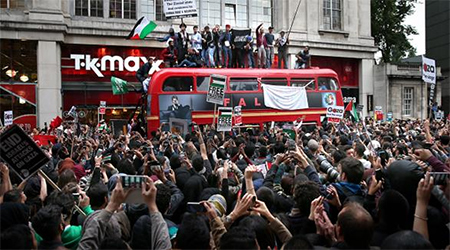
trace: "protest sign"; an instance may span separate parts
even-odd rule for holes
[[[13,125],[12,127],[0,135],[0,158],[9,165],[10,169],[14,171],[22,180],[27,178],[36,172],[42,167],[49,162],[49,158],[19,126]]]
[[[11,110],[7,111],[4,111],[4,126],[8,126],[13,124],[13,111]]]
[[[423,81],[428,83],[435,84],[436,82],[436,71],[435,60],[427,58],[423,56],[422,57],[422,79]]]
[[[227,77],[226,76],[216,75],[211,75],[210,80],[206,102],[223,105],[224,100],[225,96],[225,89]]]
[[[327,109],[326,117],[329,118],[331,118],[342,119],[344,115],[345,111],[344,106],[328,106]]]
[[[72,117],[75,118],[77,117],[76,107],[74,106],[72,106],[67,115]]]
[[[99,107],[98,110],[99,114],[103,115],[106,114],[106,108],[104,107]]]
[[[100,101],[100,107],[106,107],[106,101]]]
[[[219,131],[231,131],[232,127],[232,108],[220,107],[219,108],[218,124],[217,129]]]
[[[362,112],[364,107],[364,105],[360,104],[358,104],[356,108],[357,112]]]
[[[242,114],[241,109],[242,111],[242,106],[235,106],[234,109],[234,115],[235,125],[241,125],[242,123]]]
[[[165,17],[168,19],[183,18],[192,17],[196,17],[197,15],[197,11],[196,0],[164,0],[163,3]]]

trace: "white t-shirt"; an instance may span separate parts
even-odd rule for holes
[[[370,169],[371,167],[371,163],[368,161],[364,159],[359,159],[363,165],[365,169]]]

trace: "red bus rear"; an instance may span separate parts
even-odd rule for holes
[[[148,106],[147,111],[148,133],[156,130],[162,122],[168,122],[172,118],[187,120],[188,124],[193,121],[199,124],[212,124],[214,113],[214,104],[206,102],[206,98],[211,74],[227,76],[224,107],[242,106],[242,119],[244,124],[260,124],[273,121],[293,121],[301,117],[305,117],[304,122],[312,122],[320,124],[321,116],[325,116],[326,112],[325,107],[331,105],[343,106],[343,99],[337,74],[333,70],[315,68],[298,70],[274,69],[219,69],[197,68],[167,68],[153,74],[148,93]],[[306,86],[309,108],[298,110],[276,110],[265,106],[261,84],[288,86]]]

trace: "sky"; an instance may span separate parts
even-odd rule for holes
[[[425,46],[425,0],[419,0],[417,4],[415,6],[415,13],[411,15],[406,18],[404,23],[415,27],[418,33],[418,35],[412,35],[407,38],[409,38],[412,45],[416,48],[417,52],[416,54],[419,55],[425,54],[426,47]]]

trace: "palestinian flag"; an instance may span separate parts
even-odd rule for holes
[[[348,111],[353,117],[353,119],[357,122],[359,122],[359,118],[358,113],[356,109],[355,104],[354,105],[353,100],[351,100],[347,105],[345,109],[346,113]]]
[[[114,95],[119,95],[128,93],[127,83],[126,81],[119,78],[113,77],[111,77],[112,89]]]
[[[126,39],[138,40],[142,40],[156,28],[157,24],[152,21],[150,21],[144,16],[138,20],[133,29],[127,37]]]

